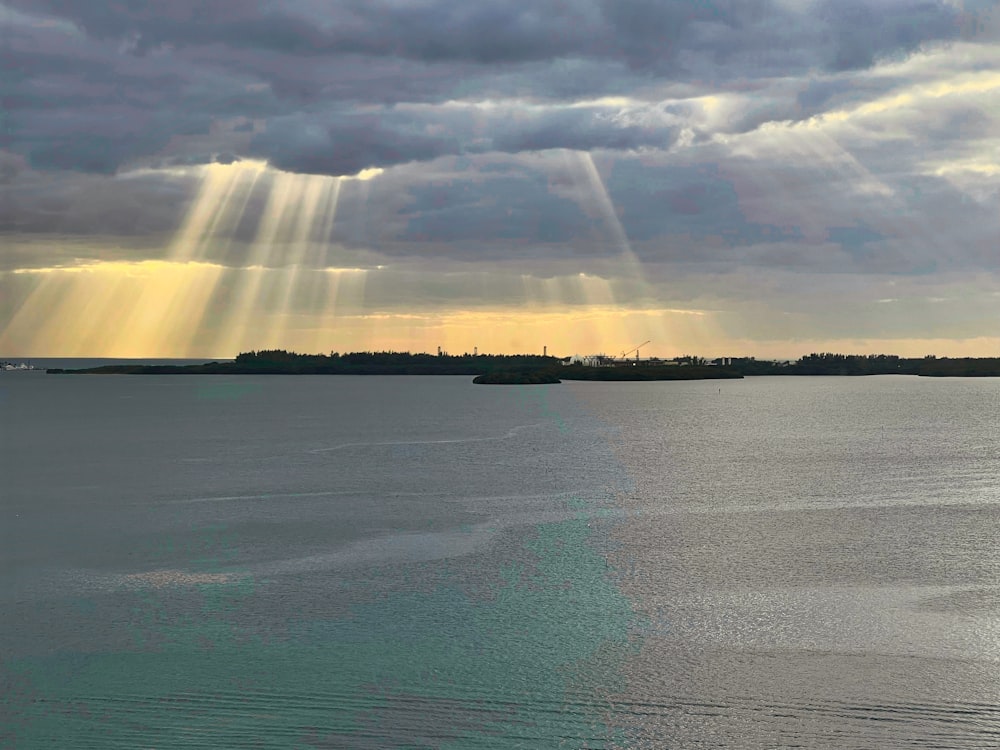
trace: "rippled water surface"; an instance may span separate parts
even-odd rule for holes
[[[771,748],[991,748],[1000,741],[1000,381],[875,378],[760,378],[720,383],[577,383],[530,387],[473,387],[468,378],[135,376],[77,377],[1,373],[0,746],[20,748],[231,747],[290,748]]]

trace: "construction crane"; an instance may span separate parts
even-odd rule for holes
[[[625,359],[628,355],[635,351],[636,354],[636,361],[640,360],[639,359],[639,349],[647,344],[651,343],[651,340],[648,340],[626,351],[621,354],[621,359]]]

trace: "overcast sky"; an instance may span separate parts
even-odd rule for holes
[[[305,351],[373,349],[575,353],[619,353],[649,339],[643,353],[794,357],[813,351],[1000,356],[1000,14],[997,1],[965,0],[0,0],[0,96],[0,356],[233,356],[240,350],[276,347]]]

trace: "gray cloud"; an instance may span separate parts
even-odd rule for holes
[[[710,3],[640,0],[587,0],[570,4],[557,0],[495,0],[474,3],[434,0],[417,5],[386,0],[251,2],[244,0],[149,0],[139,3],[103,3],[90,0],[10,0],[21,12],[13,26],[12,75],[5,84],[14,122],[11,149],[27,155],[37,168],[108,173],[144,158],[162,157],[176,138],[204,131],[217,118],[261,121],[249,151],[289,170],[335,174],[491,148],[507,152],[555,148],[629,150],[642,147],[670,147],[681,124],[624,125],[583,112],[557,111],[489,122],[479,134],[472,118],[454,113],[400,113],[393,105],[495,95],[543,102],[682,85],[708,91],[793,72],[865,68],[881,57],[905,54],[926,43],[956,38],[971,23],[945,0],[824,0],[808,11],[796,11],[770,0],[728,0]],[[782,99],[732,125],[738,129],[821,106],[838,91],[837,83],[817,84],[794,100]],[[239,154],[240,139],[218,143],[219,150]],[[187,157],[212,159],[211,152]]]
[[[373,165],[386,166],[418,160],[429,160],[447,153],[455,153],[458,148],[449,139],[432,133],[418,121],[377,114],[345,113],[326,118],[299,115],[277,118],[271,121],[266,132],[254,138],[249,147],[249,154],[266,158],[277,168],[289,171],[338,175],[352,174]]]
[[[870,66],[879,56],[910,52],[929,40],[950,39],[958,37],[960,32],[960,13],[953,4],[904,0],[890,0],[879,3],[872,3],[865,0],[825,0],[817,16],[828,26],[822,35],[830,40],[830,56],[826,63],[836,69],[852,69]]]
[[[768,50],[776,40],[805,50],[824,40],[825,63],[841,67],[865,66],[880,53],[911,50],[925,40],[955,37],[959,33],[961,16],[953,4],[932,0],[823,0],[816,12],[795,12],[768,0],[724,0],[706,4],[675,0],[584,0],[570,4],[556,0],[492,0],[470,4],[446,0],[434,0],[417,5],[389,0],[346,0],[320,3],[309,0],[264,3],[239,0],[151,0],[133,4],[97,3],[81,0],[15,0],[14,6],[70,19],[93,38],[118,40],[132,54],[145,54],[161,45],[188,46],[215,44],[295,55],[352,54],[434,61],[470,60],[486,64],[574,57],[620,58],[639,68],[683,68],[684,54],[693,50],[724,59],[746,50]]]
[[[637,122],[621,115],[620,107],[600,106],[565,108],[542,106],[532,108],[459,106],[377,108],[367,112],[337,111],[326,114],[300,114],[272,119],[265,130],[251,141],[248,154],[269,160],[275,166],[289,171],[337,175],[352,174],[370,166],[389,166],[414,161],[426,161],[445,155],[492,152],[515,153],[564,148],[585,151],[596,149],[634,150],[646,147],[667,148],[673,144],[680,129],[675,119],[664,116],[656,123]]]

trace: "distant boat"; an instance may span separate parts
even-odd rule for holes
[[[5,371],[34,371],[39,369],[28,363],[23,362],[19,363],[7,362],[2,363],[2,369]]]

